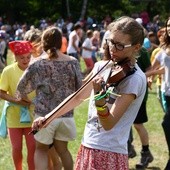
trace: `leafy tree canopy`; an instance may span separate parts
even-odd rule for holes
[[[0,7],[0,14],[10,25],[16,22],[21,23],[35,24],[39,22],[40,19],[45,18],[50,18],[54,22],[60,17],[64,18],[64,19],[68,18],[68,8],[69,8],[71,16],[73,19],[73,21],[77,21],[80,18],[83,7],[83,2],[86,0],[23,0],[1,0]],[[122,15],[129,15],[129,16],[133,13],[139,13],[144,10],[148,12],[151,19],[158,14],[164,19],[168,17],[170,13],[169,9],[170,5],[170,1],[166,0],[162,1],[163,0],[89,0],[87,3],[85,15],[84,17],[90,16],[94,17],[100,21],[108,14],[114,18],[118,17]]]

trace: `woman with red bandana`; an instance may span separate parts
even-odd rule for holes
[[[5,101],[3,112],[2,116],[6,116],[6,122],[8,130],[9,138],[11,143],[12,149],[12,157],[14,164],[16,170],[22,170],[22,164],[23,158],[22,154],[23,136],[25,136],[26,145],[27,149],[27,156],[28,170],[34,170],[35,168],[34,163],[34,159],[33,157],[35,149],[35,141],[33,136],[32,135],[28,135],[28,132],[30,132],[33,118],[33,107],[31,104],[31,100],[34,96],[33,92],[29,95],[27,100],[24,100],[18,101],[15,95],[17,85],[25,69],[27,68],[30,61],[31,55],[32,46],[31,45],[28,41],[14,41],[9,43],[9,46],[12,52],[14,53],[16,62],[4,68],[4,69],[1,75],[0,88],[0,98],[4,99]],[[23,120],[23,116],[27,116],[24,118]]]

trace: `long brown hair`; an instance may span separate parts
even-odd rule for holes
[[[164,39],[164,43],[162,44],[163,48],[165,45],[165,48],[170,45],[170,37],[168,33],[167,27],[168,25],[168,21],[170,21],[170,17],[168,17],[167,21],[166,19],[165,30]]]

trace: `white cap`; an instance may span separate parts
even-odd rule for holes
[[[136,21],[140,24],[142,25],[143,21],[141,18],[136,18]]]

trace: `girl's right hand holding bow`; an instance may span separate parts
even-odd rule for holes
[[[32,129],[34,130],[38,130],[42,127],[44,122],[45,122],[46,118],[44,117],[39,117],[35,119],[32,124]]]

